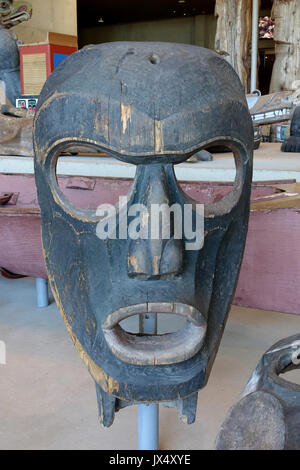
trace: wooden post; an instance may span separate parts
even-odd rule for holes
[[[270,88],[270,93],[285,90],[291,90],[294,82],[300,79],[300,7],[299,0],[274,0],[271,16],[275,21],[274,35],[276,59],[274,63]]]
[[[252,25],[251,48],[251,68],[250,90],[251,94],[257,87],[257,80],[258,46],[258,12],[259,0],[252,0]]]
[[[215,47],[216,51],[222,54],[233,67],[238,74],[246,92],[249,92],[249,85],[251,57],[251,29],[252,7],[252,2],[248,0],[216,0],[215,14],[218,18],[217,23],[217,28],[215,40]]]

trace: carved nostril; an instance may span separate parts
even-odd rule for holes
[[[183,249],[182,240],[176,240],[173,238],[167,241],[161,240],[132,240],[130,244],[128,258],[128,274],[132,276],[142,275],[153,276],[159,276],[165,274],[177,274],[182,270],[183,262]]]
[[[171,238],[166,244],[163,251],[160,264],[160,274],[169,274],[173,273],[174,274],[178,273],[182,270],[183,260],[183,253],[182,240]]]
[[[128,260],[128,275],[135,275],[140,274],[151,275],[152,273],[152,268],[151,257],[148,251],[149,251],[148,240],[131,240],[129,247]]]
[[[168,274],[176,274],[182,270],[183,258],[183,248],[182,239],[173,239],[176,233],[175,226],[177,212],[173,206],[170,194],[170,189],[165,167],[160,164],[155,165],[146,165],[139,168],[136,178],[139,183],[137,186],[137,197],[135,201],[142,203],[146,208],[147,217],[142,217],[140,223],[140,233],[144,233],[144,239],[131,239],[129,243],[128,260],[128,272],[129,276],[147,276],[153,278]]]

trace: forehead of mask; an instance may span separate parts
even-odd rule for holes
[[[155,43],[116,42],[86,47],[71,56],[60,64],[47,80],[40,97],[36,121],[36,147],[45,148],[50,147],[58,142],[77,141],[87,142],[107,150],[123,159],[134,157],[133,164],[157,156],[162,161],[178,161],[183,160],[208,141],[222,137],[238,139],[247,143],[252,131],[245,95],[237,75],[228,63],[212,51],[200,47],[179,44]],[[223,128],[230,112],[232,117],[228,130]],[[241,121],[247,124],[240,128]],[[42,131],[48,129],[47,135]]]

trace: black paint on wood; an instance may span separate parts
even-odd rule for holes
[[[236,285],[246,238],[252,171],[252,151],[253,129],[243,89],[237,75],[226,61],[211,51],[198,47],[179,44],[131,42],[88,46],[63,61],[47,80],[40,97],[34,124],[35,170],[39,201],[41,207],[43,244],[50,284],[69,332],[79,353],[97,384],[99,408],[104,425],[111,424],[115,411],[131,403],[184,401],[178,405],[191,423],[195,416],[197,391],[205,386],[219,345]],[[235,153],[237,173],[232,192],[221,200],[205,206],[205,240],[202,249],[187,250],[185,237],[181,240],[172,239],[174,228],[171,223],[171,239],[145,240],[115,239],[101,240],[96,235],[97,224],[101,218],[95,212],[75,208],[65,199],[58,186],[55,174],[56,160],[66,145],[83,144],[108,152],[120,159],[137,165],[135,180],[128,197],[128,210],[137,202],[149,207],[154,203],[178,204],[183,210],[185,204],[191,204],[195,213],[196,203],[182,192],[175,177],[173,165],[185,160],[211,143],[225,145]],[[173,341],[166,342],[167,355],[163,355],[163,346],[156,354],[155,361],[146,362],[147,354],[139,355],[142,341],[136,341],[136,354],[123,354],[121,346],[113,341],[121,341],[118,322],[126,314],[151,312],[151,305],[163,313],[180,311],[197,330],[191,329],[193,335],[199,332],[199,344],[190,349],[189,337],[182,333],[176,354],[169,352]],[[112,340],[107,332],[112,329],[115,334]]]

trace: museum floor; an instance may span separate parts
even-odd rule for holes
[[[118,413],[112,427],[106,430],[98,424],[95,393],[93,382],[73,346],[54,302],[47,308],[38,309],[35,304],[35,279],[8,280],[0,277],[0,339],[6,343],[6,365],[0,365],[1,384],[0,389],[0,449],[136,449],[137,439],[137,407],[130,407]],[[300,316],[233,307],[225,331],[219,352],[207,387],[199,393],[196,423],[189,426],[180,422],[174,409],[160,408],[160,449],[212,449],[216,435],[228,409],[234,403],[263,352],[279,339],[300,332]],[[299,370],[288,373],[299,383]]]

